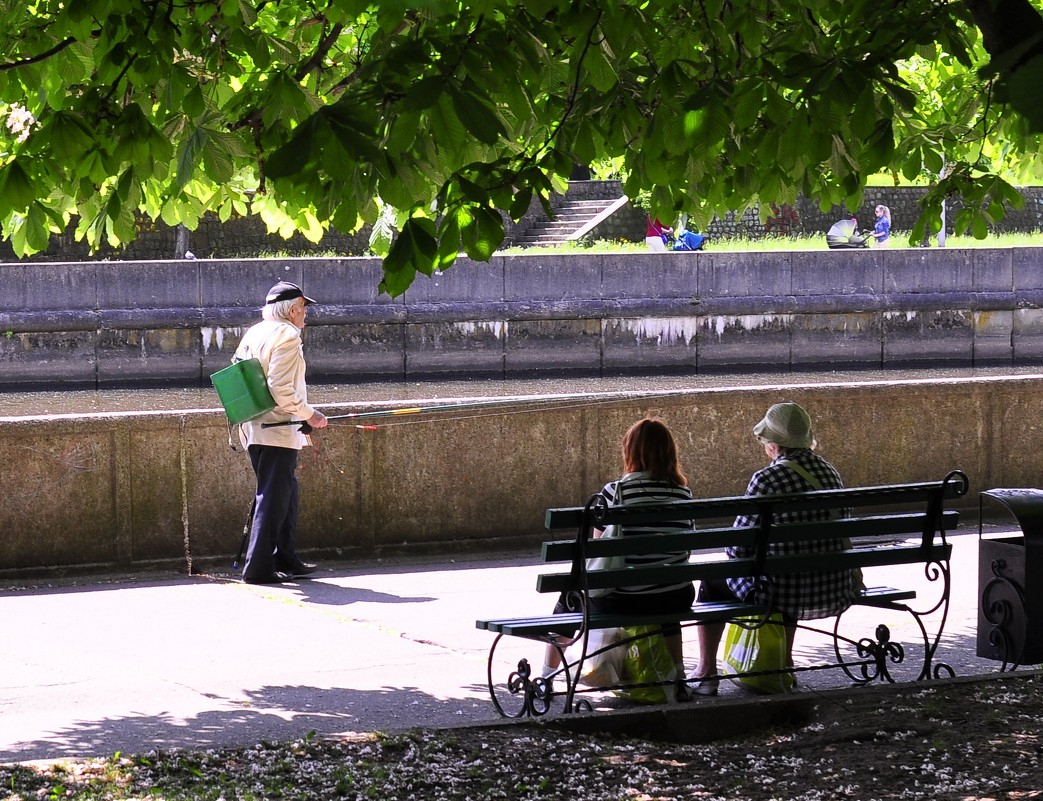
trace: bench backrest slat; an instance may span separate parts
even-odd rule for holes
[[[951,555],[951,544],[940,543],[925,548],[921,544],[866,548],[852,548],[847,550],[808,554],[768,556],[764,564],[764,572],[775,575],[909,564],[926,564],[948,560]],[[628,567],[623,569],[591,571],[586,573],[589,589],[669,584],[708,579],[735,578],[760,574],[755,569],[755,559],[731,559],[726,558],[705,562],[692,562],[680,565],[645,567]],[[537,577],[537,591],[542,592],[561,592],[582,591],[582,577],[570,572],[543,574]]]
[[[741,515],[756,515],[806,512],[810,510],[898,506],[959,497],[966,492],[966,487],[958,482],[932,482],[863,488],[812,491],[804,493],[682,501],[669,504],[669,510],[664,510],[664,505],[650,508],[646,506],[611,506],[604,510],[603,524],[644,525],[670,519],[723,520]],[[583,523],[585,518],[585,507],[549,508],[545,516],[545,528],[549,530],[576,529]]]
[[[719,551],[728,546],[756,547],[759,529],[737,529],[729,527],[680,531],[669,531],[658,534],[638,534],[612,539],[590,539],[585,546],[588,557],[687,551]],[[890,537],[922,534],[925,526],[932,522],[925,512],[885,516],[881,515],[778,525],[769,529],[766,540],[770,543],[848,538],[854,542],[869,537]],[[542,557],[545,562],[569,562],[577,557],[579,547],[575,539],[543,542]],[[945,531],[957,527],[959,514],[955,511],[945,511],[941,517]]]

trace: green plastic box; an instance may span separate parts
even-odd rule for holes
[[[210,376],[230,423],[237,424],[254,419],[274,409],[276,405],[268,388],[265,375],[258,359],[254,358],[236,362]]]

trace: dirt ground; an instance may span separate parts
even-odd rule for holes
[[[0,766],[0,800],[19,801],[42,798],[94,799],[209,799],[227,801],[270,799],[575,799],[743,801],[794,801],[924,799],[935,801],[1020,801],[1043,798],[1043,673],[1021,672],[993,678],[906,685],[820,696],[800,721],[755,728],[745,735],[698,744],[679,744],[646,737],[572,733],[548,722],[433,730],[419,729],[402,734],[345,739],[310,737],[290,743],[263,743],[247,749],[173,750],[87,761]],[[694,717],[710,728],[719,716],[759,708],[748,704],[710,707]]]
[[[623,797],[642,799],[694,798],[769,801],[780,799],[949,799],[963,801],[1043,798],[1043,677],[1016,674],[999,679],[899,686],[879,691],[857,691],[824,697],[814,707],[808,720],[706,744],[680,746],[643,741],[626,761],[647,769],[646,779]],[[617,762],[627,747],[617,744],[624,751],[606,761]]]

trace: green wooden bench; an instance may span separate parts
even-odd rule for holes
[[[854,604],[911,614],[922,639],[923,657],[916,680],[952,674],[952,669],[934,659],[949,608],[951,546],[945,534],[958,526],[958,512],[945,509],[945,501],[967,494],[967,475],[955,470],[940,481],[819,491],[784,495],[707,499],[625,507],[608,505],[598,493],[583,507],[547,509],[545,527],[550,532],[575,531],[573,538],[542,543],[543,562],[569,564],[568,571],[539,574],[536,590],[547,595],[547,612],[533,616],[477,620],[477,627],[497,634],[488,657],[487,680],[490,694],[499,714],[509,717],[536,716],[550,711],[555,698],[563,698],[566,713],[591,707],[576,677],[582,673],[590,631],[605,628],[656,625],[679,620],[683,627],[752,617],[765,620],[772,611],[770,603],[697,602],[684,613],[640,615],[592,614],[587,600],[592,589],[741,577],[923,564],[923,580],[907,586],[868,586]],[[895,681],[888,665],[904,661],[906,648],[891,640],[889,627],[878,624],[872,637],[851,638],[840,633],[841,615],[834,619],[832,629],[820,629],[801,623],[798,627],[830,636],[835,660],[799,670],[843,669],[854,682]],[[692,555],[687,564],[588,571],[587,558],[622,554],[633,555],[690,550]],[[583,642],[579,658],[564,664],[555,680],[562,679],[566,692],[555,694],[537,672],[543,663],[542,644],[551,642],[564,654],[563,637]],[[691,531],[592,539],[591,530],[609,525],[646,526],[677,519],[693,521]],[[849,546],[841,550],[799,555],[773,555],[768,550],[775,543],[843,538]],[[775,520],[786,513],[827,509],[835,517],[817,522],[781,524]],[[532,655],[514,659],[519,649],[512,644],[510,656],[497,658],[506,639],[527,641]],[[570,593],[576,612],[549,614],[555,598],[561,592]],[[753,559],[730,559],[723,551],[732,545],[754,548]],[[758,515],[759,528],[735,528],[730,524],[738,515]],[[926,587],[932,597],[917,609],[911,605]],[[540,643],[539,654],[531,646]]]

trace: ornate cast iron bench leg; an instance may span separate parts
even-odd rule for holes
[[[505,635],[501,633],[497,635],[490,649],[487,665],[487,684],[491,700],[500,715],[507,718],[540,717],[551,711],[555,697],[559,697],[562,693],[554,693],[551,681],[539,675],[535,675],[529,659],[522,656],[516,663],[499,665],[495,662],[497,649]],[[555,677],[564,679],[566,686],[565,697],[570,700],[573,687],[573,680],[561,646],[556,643],[551,643],[558,651],[562,659],[562,667]],[[511,638],[509,641],[545,645],[544,640]]]

